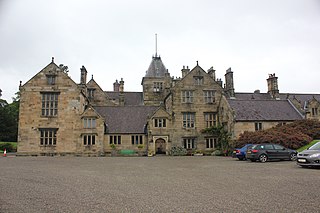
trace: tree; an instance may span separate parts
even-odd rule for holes
[[[10,141],[12,142],[17,141],[18,127],[19,108],[19,104],[20,100],[19,92],[17,92],[15,97],[13,98],[13,102],[0,107],[0,141]]]

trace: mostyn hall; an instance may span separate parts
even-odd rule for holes
[[[103,91],[93,78],[87,81],[87,70],[83,65],[80,69],[80,83],[74,82],[63,68],[56,65],[53,58],[49,64],[23,85],[20,85],[20,106],[18,140],[18,155],[62,155],[103,156],[110,153],[114,150],[128,150],[155,155],[160,154],[169,154],[172,147],[183,147],[191,153],[197,150],[208,153],[213,152],[217,147],[218,138],[201,131],[209,127],[221,126],[231,134],[231,140],[236,139],[243,131],[257,131],[301,119],[320,119],[320,94],[306,94],[280,93],[278,87],[278,81],[275,74],[270,74],[267,80],[268,92],[239,93],[234,90],[233,72],[230,68],[226,70],[224,85],[221,79],[217,78],[215,71],[212,67],[206,71],[198,64],[190,70],[188,66],[183,66],[181,78],[173,78],[164,65],[160,57],[156,54],[152,59],[151,63],[141,82],[143,92],[129,92],[124,90],[124,80],[116,81],[113,85],[114,91]]]

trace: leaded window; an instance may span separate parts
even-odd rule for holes
[[[183,127],[186,128],[194,128],[195,126],[195,113],[185,112],[187,113],[183,113]]]
[[[58,97],[59,93],[47,92],[46,93],[42,93],[42,116],[48,116],[46,117],[53,116],[57,116],[58,114]]]
[[[205,104],[206,103],[213,103],[215,101],[214,92],[215,91],[209,90],[205,90],[207,91],[203,91],[204,97]]]
[[[83,118],[83,124],[84,128],[96,128],[96,118]]]
[[[193,103],[193,91],[189,91],[190,90],[186,91],[182,91],[182,103]]]
[[[183,141],[183,147],[186,149],[194,149],[195,147],[195,138],[184,138]]]
[[[84,135],[83,136],[83,145],[86,146],[90,146],[95,145],[96,141],[96,135],[94,134],[86,134]]]
[[[217,123],[216,119],[217,115],[216,113],[211,113],[212,112],[208,113],[205,113],[205,120],[206,126],[207,128],[211,127],[215,127]]]
[[[57,130],[56,128],[49,128],[47,129],[40,129],[40,145],[43,146],[55,146],[57,142],[57,136],[56,138]]]

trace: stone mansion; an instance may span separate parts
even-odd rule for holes
[[[160,57],[156,54],[152,59],[149,67],[141,82],[143,92],[133,92],[125,91],[124,80],[116,81],[113,85],[113,91],[103,91],[93,78],[87,81],[87,70],[83,65],[80,70],[80,83],[73,81],[63,69],[55,64],[54,60],[23,85],[20,85],[20,106],[18,140],[18,155],[69,155],[102,156],[113,151],[111,149],[143,151],[154,154],[168,154],[170,149],[174,146],[184,147],[188,150],[214,151],[218,139],[201,131],[206,128],[221,125],[232,135],[232,139],[236,139],[243,131],[256,131],[269,128],[280,124],[302,119],[320,119],[320,94],[306,94],[280,93],[278,87],[278,79],[275,74],[269,74],[267,81],[268,93],[257,91],[250,93],[235,92],[233,76],[233,72],[230,68],[226,70],[224,82],[216,76],[215,70],[211,68],[206,71],[197,64],[191,69],[183,67],[180,78],[173,78],[164,65]]]

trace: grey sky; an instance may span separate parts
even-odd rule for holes
[[[234,72],[235,88],[237,92],[252,92],[257,89],[266,92],[267,88],[266,79],[269,73],[274,73],[278,76],[280,92],[319,93],[320,65],[320,0],[226,0],[222,1],[212,0],[156,0],[115,1],[83,0],[0,0],[0,87],[3,91],[2,98],[10,102],[18,88],[20,80],[24,83],[48,64],[54,55],[56,64],[66,64],[70,69],[69,75],[78,83],[80,79],[80,68],[83,64],[87,68],[89,80],[92,75],[104,90],[112,90],[112,84],[117,79],[124,78],[126,91],[142,91],[141,80],[151,61],[151,57],[155,52],[155,33],[158,33],[158,53],[172,76],[180,76],[183,64],[193,68],[198,60],[201,67],[206,70],[214,66],[218,78],[224,78],[225,72],[230,66]]]

